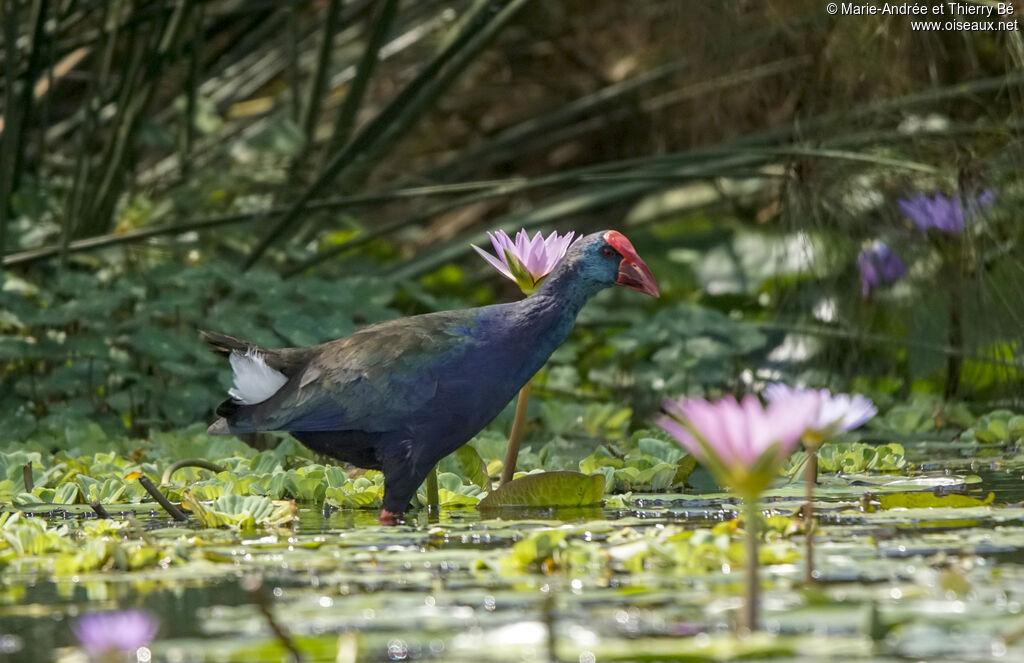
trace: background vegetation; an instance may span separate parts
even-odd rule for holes
[[[33,0],[3,3],[3,126],[0,171],[0,246],[4,265],[0,307],[0,434],[8,440],[45,439],[59,446],[88,420],[114,436],[206,423],[228,380],[226,369],[202,347],[194,329],[207,326],[273,346],[314,344],[388,317],[503,300],[517,295],[468,250],[490,229],[624,230],[659,277],[665,295],[656,303],[622,292],[606,292],[582,315],[578,331],[542,376],[532,413],[534,442],[547,440],[589,407],[629,408],[618,424],[643,428],[663,395],[749,389],[778,376],[859,389],[880,400],[953,396],[983,410],[1019,402],[1021,390],[1020,190],[1020,101],[1024,50],[1019,32],[914,32],[904,17],[830,17],[817,2],[603,2],[294,0],[290,2]],[[997,202],[955,242],[916,231],[896,206],[899,198],[936,190],[966,198],[991,189]],[[907,278],[862,298],[856,256],[864,241],[886,240],[907,264]],[[963,367],[959,383],[947,385],[951,358]],[[952,281],[949,255],[962,256]]]
[[[1024,324],[1021,200],[1024,45],[1019,31],[914,31],[905,16],[830,16],[820,0],[0,0],[0,652],[28,661],[83,660],[71,629],[82,614],[141,607],[161,622],[150,660],[279,661],[429,660],[725,660],[738,656],[852,660],[1024,658],[1022,543]],[[629,236],[662,285],[659,301],[616,287],[597,296],[535,382],[520,469],[582,470],[581,509],[496,519],[485,503],[503,456],[510,412],[439,466],[440,517],[413,510],[410,527],[375,528],[383,477],[338,468],[284,436],[245,440],[203,434],[231,376],[195,333],[206,327],[272,346],[316,344],[390,317],[517,299],[519,291],[471,252],[490,229],[581,231],[617,228]],[[804,491],[781,477],[767,496],[762,561],[769,633],[738,640],[729,635],[742,552],[734,501],[651,423],[663,397],[753,391],[778,379],[868,394],[882,410],[867,430],[821,449],[818,534],[820,585],[798,583],[804,524],[795,514]],[[901,212],[898,201],[936,192],[965,201],[969,221],[960,233],[922,232]],[[880,240],[901,257],[907,274],[863,293],[857,255]],[[156,511],[147,480],[192,515]],[[782,471],[790,480],[801,475],[806,457],[798,451]],[[177,468],[175,461],[191,457],[215,463]]]

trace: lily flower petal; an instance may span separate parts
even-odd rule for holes
[[[865,244],[858,256],[858,262],[861,278],[862,297],[868,298],[872,290],[878,286],[891,284],[900,279],[905,273],[905,267],[900,259],[885,243],[877,240]]]
[[[76,637],[85,649],[95,656],[112,652],[133,653],[152,642],[157,632],[159,625],[158,619],[148,612],[137,610],[127,610],[112,612],[93,613],[82,616],[73,624],[72,628]]]
[[[957,195],[949,197],[937,191],[930,197],[922,193],[911,198],[898,200],[897,204],[906,217],[922,232],[932,229],[949,234],[958,234],[963,231],[966,221],[994,203],[995,195],[992,190],[988,189],[964,201]]]
[[[767,386],[763,393],[766,399],[770,404],[782,399],[790,399],[799,394],[816,394],[818,398],[818,408],[814,416],[813,431],[820,433],[833,433],[846,432],[858,428],[877,414],[877,409],[869,398],[861,395],[841,393],[833,394],[829,389],[807,389],[795,388],[779,383],[774,383]]]
[[[478,254],[503,275],[507,278],[514,280],[514,278],[505,262],[496,258],[480,248],[474,245],[472,246],[478,253]],[[502,251],[500,255],[504,256]]]
[[[785,393],[766,407],[752,394],[738,401],[732,396],[726,396],[713,402],[698,398],[679,401],[668,401],[662,406],[666,414],[656,422],[714,474],[719,483],[730,486],[748,497],[755,496],[763,490],[786,458],[796,447],[802,437],[814,425],[820,406],[818,392]]]
[[[560,236],[557,232],[553,232],[546,238],[538,231],[532,238],[526,230],[522,229],[512,239],[505,231],[487,232],[496,255],[491,255],[479,247],[473,247],[487,262],[507,278],[516,282],[526,295],[535,291],[563,256],[574,239],[576,233],[570,232]],[[513,265],[509,264],[510,259],[519,264]]]

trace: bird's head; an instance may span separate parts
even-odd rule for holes
[[[658,286],[650,270],[637,253],[629,239],[616,230],[607,230],[585,236],[572,245],[563,260],[575,265],[581,278],[599,287],[604,287],[615,284],[625,286],[655,297],[659,296]]]

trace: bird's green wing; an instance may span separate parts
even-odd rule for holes
[[[275,428],[294,431],[355,430],[375,432],[392,430],[409,414],[422,408],[435,396],[439,382],[452,366],[456,365],[472,343],[475,320],[463,310],[415,316],[373,325],[345,338],[319,346],[306,367],[290,379],[281,392],[281,398],[271,398],[273,410],[263,413],[264,418],[276,420]]]

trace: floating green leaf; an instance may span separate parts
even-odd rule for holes
[[[897,443],[873,445],[857,442],[850,443],[826,443],[818,451],[818,469],[820,473],[842,472],[848,474],[868,471],[883,472],[891,472],[903,469],[907,465],[905,448]],[[806,461],[806,453],[802,451],[792,455],[780,473],[786,476],[793,476],[801,471]]]
[[[472,445],[468,444],[461,447],[442,461],[440,469],[454,472],[482,490],[490,490],[491,484],[485,465],[481,457]]]
[[[533,507],[572,507],[599,504],[603,497],[605,482],[604,476],[599,474],[591,475],[568,471],[551,471],[524,475],[504,485],[487,495],[479,504],[481,510],[508,506]]]
[[[223,495],[207,505],[192,497],[191,491],[186,491],[181,502],[204,527],[214,528],[223,527],[245,530],[252,530],[260,527],[281,526],[293,520],[297,511],[294,501],[277,501],[261,496],[251,496],[243,497],[233,494]]]
[[[906,492],[902,493],[889,493],[880,495],[879,499],[882,509],[904,508],[908,509],[923,508],[937,508],[948,507],[961,508],[983,506],[991,504],[995,498],[995,494],[991,492],[983,499],[961,494],[937,495],[932,492]]]

